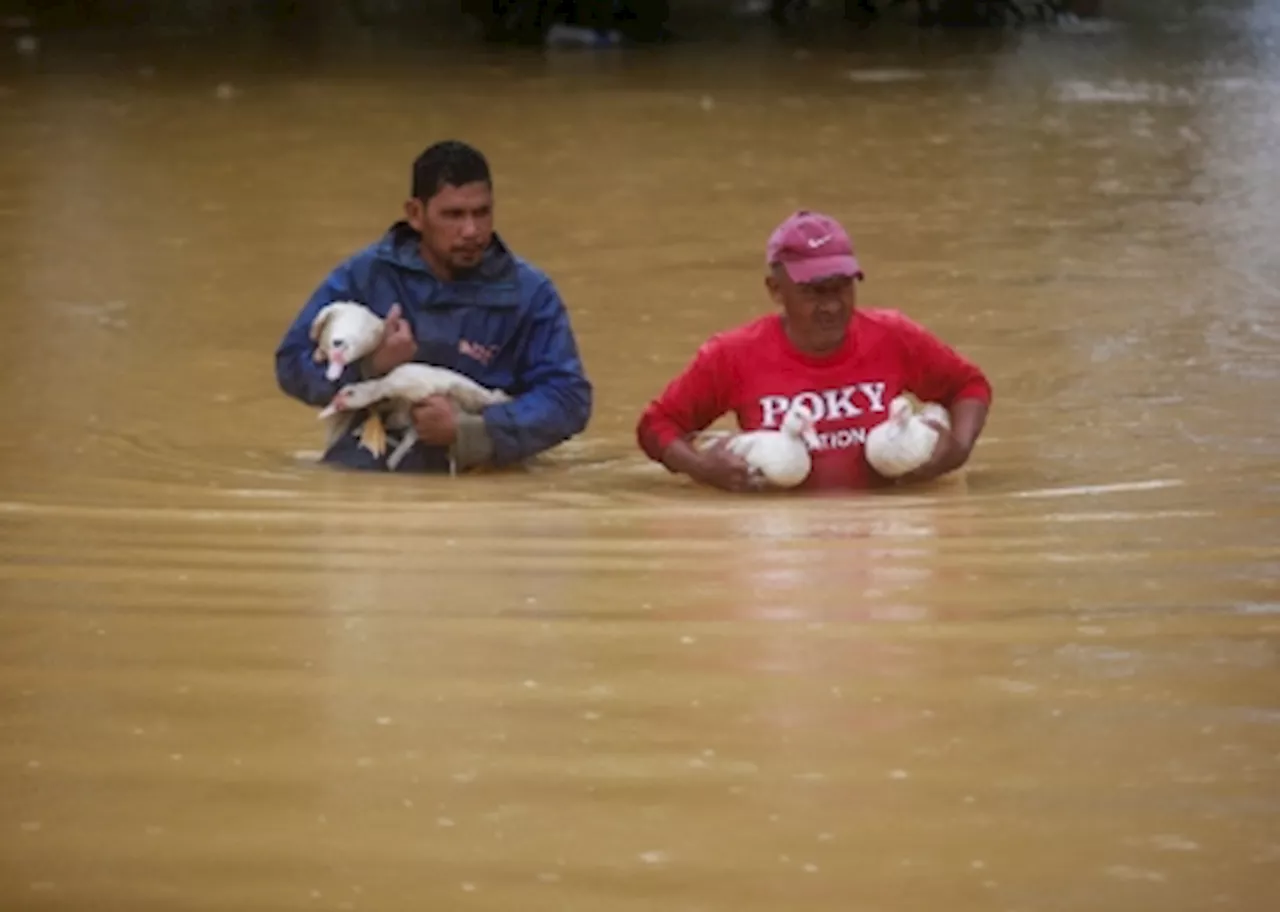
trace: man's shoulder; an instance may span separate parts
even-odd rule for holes
[[[531,307],[545,308],[565,307],[554,281],[545,270],[515,251],[503,239],[494,237],[502,252],[501,265],[494,269],[490,280],[500,284],[514,284],[520,308],[527,309]]]
[[[860,308],[855,312],[858,323],[857,328],[858,332],[896,338],[914,337],[927,331],[918,323],[900,310],[892,308]]]
[[[777,335],[776,331],[779,319],[778,314],[767,314],[734,327],[717,332],[706,339],[702,347],[705,350],[727,355],[735,355],[759,351],[762,346],[770,343]]]
[[[394,249],[388,232],[349,252],[336,262],[331,272],[335,274],[348,276],[356,285],[361,286],[371,281],[374,274],[386,269],[398,270],[403,268],[394,260]]]
[[[385,241],[381,239],[377,239],[349,252],[338,260],[335,268],[341,270],[367,269],[373,263],[380,258],[380,253]]]
[[[522,290],[531,294],[544,289],[555,290],[555,284],[547,272],[535,264],[514,252],[510,252],[509,254],[516,278]]]
[[[912,321],[899,309],[885,307],[867,308],[859,307],[855,312],[856,316],[868,325],[883,328],[893,331],[905,324],[911,325]]]

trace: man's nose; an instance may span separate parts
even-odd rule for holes
[[[461,232],[464,237],[472,237],[478,233],[478,226],[475,217],[466,217],[462,223]]]

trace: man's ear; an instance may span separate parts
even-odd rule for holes
[[[411,198],[405,201],[404,207],[405,219],[412,228],[420,234],[424,233],[426,212],[425,211],[425,204],[420,200],[415,198]]]
[[[769,274],[764,277],[764,283],[768,294],[775,304],[781,307],[783,303],[781,284],[775,275]]]

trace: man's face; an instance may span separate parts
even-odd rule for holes
[[[766,285],[772,298],[784,311],[789,335],[799,348],[810,353],[821,354],[833,351],[843,344],[856,303],[856,284],[852,277],[836,276],[802,284],[794,282],[781,267],[775,267],[766,279]]]
[[[451,273],[472,269],[479,265],[493,235],[493,196],[491,186],[482,180],[458,186],[444,185],[427,202],[412,198],[405,204],[406,220],[421,235],[424,256],[431,265],[444,267]]]

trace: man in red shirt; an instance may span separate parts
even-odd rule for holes
[[[941,403],[950,411],[952,430],[942,429],[930,462],[898,481],[923,481],[964,466],[985,424],[993,390],[980,368],[896,310],[856,310],[856,281],[864,278],[847,233],[836,220],[822,214],[801,210],[778,226],[768,242],[766,288],[782,310],[713,336],[701,345],[691,363],[642,411],[637,430],[638,444],[650,458],[703,484],[734,491],[749,487],[748,466],[721,443],[701,451],[692,445],[692,437],[731,410],[743,431],[778,428],[791,403],[799,398],[815,415],[819,448],[812,452],[812,470],[801,489],[868,489],[890,483],[871,468],[862,452],[867,431],[888,418],[889,403],[902,392],[911,392],[921,400]]]

